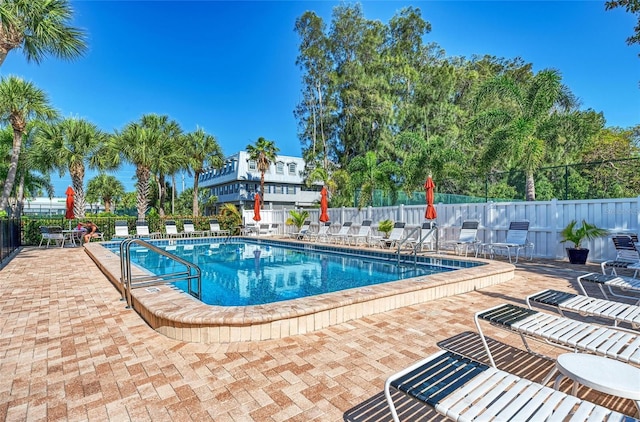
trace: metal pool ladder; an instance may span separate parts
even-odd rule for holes
[[[122,241],[120,245],[120,250],[121,282],[123,286],[122,293],[122,299],[127,301],[127,308],[133,308],[131,293],[131,289],[182,281],[187,281],[188,289],[189,294],[200,300],[202,295],[201,284],[201,270],[197,265],[183,259],[139,238],[130,238]],[[132,244],[136,244],[149,250],[166,257],[184,266],[186,270],[159,275],[152,274],[148,275],[133,276],[131,270],[130,248]],[[192,286],[195,282],[196,287]]]

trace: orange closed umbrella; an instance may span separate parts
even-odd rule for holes
[[[426,198],[427,206],[425,214],[425,219],[430,220],[436,219],[437,215],[436,210],[434,206],[434,192],[435,184],[430,175],[426,181],[424,186],[426,190]]]
[[[74,198],[75,192],[71,186],[68,186],[68,187],[65,193],[67,197],[66,198],[66,207],[65,218],[68,219],[73,219],[75,218],[74,211]]]
[[[259,221],[261,220],[260,211],[260,194],[256,193],[254,200],[254,213],[253,220],[255,221]]]
[[[320,222],[325,222],[329,221],[329,217],[327,213],[328,206],[327,191],[325,187],[323,186],[321,193],[320,209],[321,213],[319,219]]]

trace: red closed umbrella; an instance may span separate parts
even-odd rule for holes
[[[320,222],[325,222],[329,221],[329,217],[327,212],[328,206],[327,192],[326,187],[323,186],[321,193],[320,209],[321,213],[319,219]]]
[[[435,184],[430,175],[426,181],[424,186],[426,190],[426,198],[427,206],[425,214],[425,219],[432,220],[436,219],[437,215],[436,210],[434,206],[434,192]]]
[[[255,221],[259,221],[261,220],[260,211],[260,194],[256,193],[254,200],[254,213],[253,220]]]
[[[74,211],[74,198],[75,192],[71,186],[68,186],[68,187],[65,193],[66,195],[66,207],[65,218],[68,219],[73,219],[75,218]]]

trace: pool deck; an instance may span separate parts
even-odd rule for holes
[[[0,272],[0,420],[12,421],[103,420],[120,421],[391,421],[382,390],[387,376],[444,347],[474,355],[486,363],[473,322],[474,312],[505,302],[523,304],[525,296],[548,287],[576,292],[576,277],[587,271],[599,271],[598,265],[577,266],[558,261],[540,260],[518,262],[514,279],[474,291],[379,313],[310,332],[278,339],[207,344],[174,340],[153,330],[136,312],[126,308],[119,293],[82,248],[24,248]],[[489,327],[485,333],[492,339],[491,346],[499,368],[540,382],[553,366],[553,360],[526,353],[519,336]],[[634,416],[634,403],[579,387],[578,396]],[[426,407],[396,396],[403,421],[433,421],[442,419]],[[563,350],[532,342],[535,351],[555,358]],[[565,381],[560,388],[570,392],[571,385]]]

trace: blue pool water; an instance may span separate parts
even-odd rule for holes
[[[476,265],[465,261],[449,261],[450,266],[439,266],[422,263],[399,263],[395,260],[381,259],[382,255],[367,257],[282,247],[274,244],[245,241],[225,243],[182,243],[176,240],[172,246],[165,241],[156,245],[186,260],[198,265],[202,272],[202,302],[213,305],[230,306],[256,305],[276,302],[421,276],[455,270],[455,262],[470,266]],[[130,253],[132,262],[155,274],[164,274],[183,269],[180,264],[145,248],[133,246]],[[177,282],[176,286],[186,292],[188,283]]]

